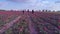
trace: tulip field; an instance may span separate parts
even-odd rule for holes
[[[0,11],[0,34],[60,34],[60,14],[56,12],[55,13],[53,12],[41,12],[37,11],[39,12],[35,11],[36,12],[32,11]]]

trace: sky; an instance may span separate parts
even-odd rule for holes
[[[23,10],[27,9],[32,10],[44,10],[42,9],[47,10],[58,10],[56,11],[60,10],[60,0],[0,0],[0,9],[9,10]]]

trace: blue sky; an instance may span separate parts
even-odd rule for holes
[[[0,0],[0,9],[11,10],[11,9],[16,10],[23,10],[27,9],[32,10],[32,9],[37,10],[43,10],[43,9],[47,10],[45,9],[50,10],[60,10],[60,0]]]

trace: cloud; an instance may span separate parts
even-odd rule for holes
[[[40,8],[38,9],[42,9],[53,10],[60,10],[60,3],[54,3],[57,1],[53,1],[51,2],[47,0],[42,1],[36,2],[38,3],[34,6],[39,7],[36,9]]]
[[[0,7],[3,7],[7,5],[9,3],[7,2],[0,2]]]
[[[8,1],[20,3],[25,3],[30,0],[6,0]]]
[[[55,11],[60,10],[60,4],[52,4],[53,5],[49,6],[51,11],[52,10],[57,10]]]
[[[56,0],[52,0],[54,1],[50,0],[7,0],[7,2],[1,2],[0,6],[1,5],[2,6],[6,6],[7,4],[7,6],[11,5],[12,7],[10,9],[13,7],[13,8],[17,8],[18,10],[18,7],[16,7],[20,5],[20,8],[19,9],[23,9],[21,8],[25,9],[23,8],[32,9],[36,9],[34,10],[38,9],[37,10],[41,9],[41,10],[45,9],[50,10],[60,10],[59,7],[60,9],[60,1]],[[11,4],[8,3],[8,1],[10,1]],[[13,6],[16,5],[15,7]],[[15,3],[17,4],[14,4]]]
[[[54,2],[56,3],[60,3],[60,0],[56,1]]]

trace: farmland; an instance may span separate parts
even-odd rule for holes
[[[59,31],[60,33],[60,16],[59,12],[43,12],[37,11],[39,12],[35,11],[37,12],[31,11],[0,11],[0,34],[60,34]]]

